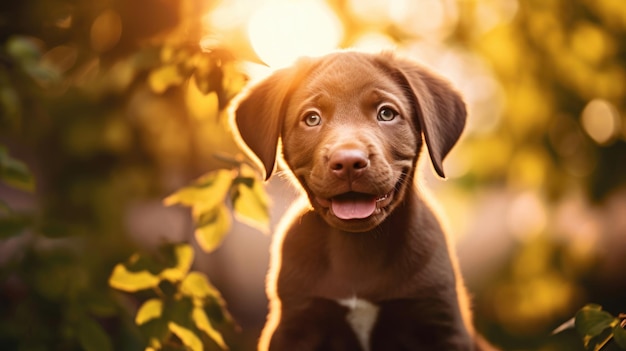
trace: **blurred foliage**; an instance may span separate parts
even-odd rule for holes
[[[35,1],[0,4],[0,182],[0,302],[0,350],[52,350],[223,349],[227,342],[218,329],[235,330],[220,295],[203,273],[191,271],[194,254],[190,244],[166,241],[158,248],[144,247],[127,234],[127,212],[133,205],[160,199],[206,172],[214,172],[200,179],[216,207],[193,213],[198,225],[198,242],[207,252],[217,247],[229,228],[230,214],[209,179],[213,173],[222,175],[236,215],[266,227],[268,215],[265,194],[251,171],[246,172],[226,123],[226,106],[247,81],[233,52],[217,39],[200,44],[200,37],[212,38],[202,17],[214,4],[202,1]],[[168,203],[188,202],[182,189]],[[107,285],[129,294],[120,294]]]
[[[19,188],[26,191],[34,191],[34,178],[24,163],[9,156],[5,147],[0,147],[0,180],[5,183],[13,187]]]
[[[577,187],[584,189],[592,199],[599,200],[626,183],[626,163],[620,161],[626,153],[626,134],[623,117],[626,113],[626,94],[625,19],[626,8],[623,2],[609,1],[540,1],[519,2],[518,14],[511,25],[495,29],[483,37],[478,47],[490,61],[503,86],[507,101],[506,117],[492,137],[497,138],[508,154],[504,167],[492,171],[489,177],[506,177],[510,183],[538,187],[553,196],[559,196]],[[595,99],[606,101],[618,109],[615,118],[619,118],[609,137],[600,143],[592,138],[580,121],[585,105]],[[609,121],[604,120],[601,114],[594,119],[610,128]]]
[[[248,48],[234,40],[240,33],[222,33],[203,16],[230,2],[138,0],[34,0],[27,2],[4,2],[0,7],[0,321],[0,350],[61,350],[212,349],[226,346],[237,350],[241,341],[230,336],[235,328],[219,294],[204,274],[193,270],[192,242],[206,252],[217,249],[230,228],[232,217],[268,232],[268,202],[260,181],[238,151],[226,124],[228,103],[247,82],[240,63],[256,59]],[[619,0],[531,0],[388,1],[327,0],[344,27],[342,47],[356,45],[364,36],[376,32],[410,54],[430,56],[441,71],[467,66],[473,73],[463,91],[470,98],[470,123],[462,145],[449,156],[458,173],[449,185],[469,195],[490,187],[534,194],[521,208],[539,207],[548,223],[570,194],[582,194],[599,209],[626,184],[626,2]],[[603,351],[624,344],[620,320],[595,307],[584,308],[576,317],[581,338],[567,330],[550,337],[548,332],[570,316],[587,300],[599,301],[609,311],[624,311],[625,282],[622,276],[610,275],[611,285],[595,274],[603,259],[589,238],[574,239],[575,227],[568,240],[556,238],[553,226],[531,221],[519,220],[513,234],[520,237],[507,260],[476,292],[477,325],[492,341],[510,350],[590,350],[610,339]],[[196,234],[150,247],[129,232],[129,208],[151,201],[190,208]],[[443,19],[438,32],[428,27],[440,14]],[[398,2],[410,10],[391,11]]]

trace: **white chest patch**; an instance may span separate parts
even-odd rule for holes
[[[363,299],[358,299],[355,295],[351,298],[343,299],[336,301],[341,305],[350,309],[346,317],[348,322],[355,333],[364,351],[370,351],[370,337],[372,329],[377,318],[378,317],[379,307]]]

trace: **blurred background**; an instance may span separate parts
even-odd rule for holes
[[[267,311],[264,282],[271,236],[236,220],[219,248],[208,254],[197,246],[191,212],[185,207],[164,207],[162,199],[211,170],[230,167],[241,157],[228,126],[228,102],[249,82],[260,78],[304,55],[319,55],[342,47],[368,51],[394,50],[427,66],[449,79],[462,92],[469,109],[468,124],[462,139],[445,161],[447,181],[435,177],[427,160],[422,163],[420,186],[431,193],[456,240],[462,268],[474,299],[477,328],[495,344],[506,350],[583,350],[582,342],[573,329],[554,336],[550,332],[591,301],[615,315],[626,310],[626,43],[626,3],[622,0],[366,0],[222,0],[33,0],[0,4],[0,350],[62,350],[99,349],[80,338],[85,316],[103,330],[116,350],[135,350],[144,347],[132,322],[140,296],[116,292],[106,283],[113,267],[134,252],[151,252],[168,243],[189,242],[197,248],[194,269],[205,272],[221,292],[238,327],[223,332],[231,350],[253,350]],[[298,193],[277,176],[268,183],[271,229]]]

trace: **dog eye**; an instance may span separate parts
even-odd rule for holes
[[[321,117],[316,113],[308,113],[304,118],[304,122],[306,125],[311,127],[320,125],[321,121]]]
[[[386,122],[391,121],[396,118],[399,114],[399,113],[392,109],[388,107],[384,107],[380,109],[378,113],[377,118],[379,121],[384,121]]]

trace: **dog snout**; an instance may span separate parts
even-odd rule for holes
[[[353,180],[362,175],[369,166],[370,162],[368,156],[363,151],[356,149],[340,149],[333,152],[330,156],[328,164],[331,172],[340,179],[347,180]]]

